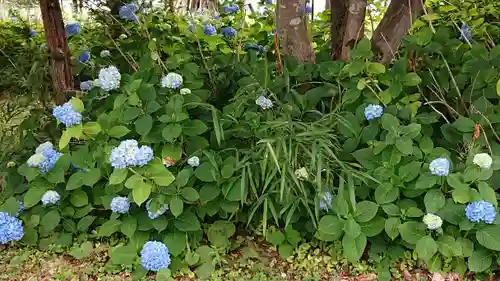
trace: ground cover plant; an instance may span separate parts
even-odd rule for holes
[[[75,259],[83,259],[92,252],[94,239],[120,239],[108,249],[109,265],[131,269],[136,280],[156,271],[156,280],[167,280],[175,273],[188,269],[208,280],[219,265],[219,254],[234,250],[239,232],[248,231],[276,248],[282,260],[294,255],[303,242],[322,241],[332,258],[356,264],[361,260],[373,262],[379,281],[398,277],[393,264],[409,258],[431,272],[475,273],[479,278],[494,273],[498,266],[500,248],[496,184],[500,174],[498,116],[500,49],[494,20],[478,22],[476,8],[463,4],[457,18],[439,10],[419,20],[391,65],[378,62],[369,40],[363,39],[351,48],[349,61],[331,60],[321,18],[313,26],[316,64],[303,63],[290,56],[283,56],[275,44],[272,15],[266,12],[247,15],[236,3],[223,3],[219,13],[207,11],[180,15],[144,9],[134,4],[123,5],[110,25],[95,22],[73,23],[66,26],[77,91],[68,94],[67,103],[53,105],[44,95],[50,87],[46,76],[47,52],[39,28],[21,21],[2,23],[1,34],[16,34],[8,44],[17,46],[6,58],[19,58],[20,67],[6,68],[5,75],[25,77],[30,83],[18,88],[33,100],[27,110],[36,113],[22,123],[20,134],[12,144],[23,148],[3,154],[0,224],[0,243],[38,246],[41,250],[68,249]],[[497,7],[487,2],[479,14],[495,18]]]

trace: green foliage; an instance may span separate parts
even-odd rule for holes
[[[70,47],[76,55],[85,44],[92,54],[92,64],[74,66],[77,76],[93,81],[102,65],[115,65],[122,71],[120,90],[105,92],[97,87],[86,93],[78,92],[72,103],[83,112],[84,124],[58,130],[54,121],[47,127],[57,140],[57,146],[64,154],[49,173],[43,174],[25,164],[7,169],[5,200],[2,207],[12,213],[17,199],[22,200],[26,209],[21,215],[25,228],[24,242],[45,248],[52,244],[70,246],[72,237],[79,240],[70,253],[79,260],[93,250],[86,240],[92,235],[99,237],[126,237],[127,242],[109,249],[111,263],[131,266],[137,264],[138,253],[147,240],[162,240],[169,249],[173,261],[169,271],[159,272],[158,278],[168,279],[171,273],[189,265],[202,278],[209,277],[215,266],[215,250],[228,251],[233,247],[236,230],[246,227],[263,236],[285,258],[292,256],[300,241],[313,239],[326,242],[352,264],[367,256],[380,263],[379,276],[390,276],[389,263],[401,259],[406,249],[427,264],[430,271],[452,270],[481,272],[493,270],[500,247],[500,228],[495,224],[473,223],[465,217],[465,204],[484,199],[497,206],[496,182],[500,175],[500,147],[497,143],[499,46],[489,50],[481,44],[466,44],[459,41],[457,29],[443,23],[430,27],[416,25],[415,34],[407,37],[399,59],[388,67],[374,61],[370,42],[364,39],[353,48],[351,62],[331,61],[324,56],[326,41],[315,38],[318,60],[316,65],[300,64],[294,58],[284,57],[284,75],[276,74],[270,25],[255,20],[234,39],[204,35],[199,23],[191,33],[184,18],[154,13],[141,16],[141,24],[126,23],[126,38],[106,28],[85,27],[84,35],[70,38]],[[111,168],[109,157],[112,149],[125,139],[133,139],[154,149],[154,159],[142,167]],[[161,87],[161,77],[171,72],[180,74],[191,93]],[[450,173],[440,178],[429,171],[430,161],[443,156],[451,161]],[[117,196],[126,196],[132,205],[127,215],[110,212],[110,201]],[[40,199],[47,190],[58,190],[62,202],[53,206],[41,206]],[[492,168],[481,168],[472,161],[479,152],[489,153],[493,159]],[[384,110],[382,117],[367,120],[364,111],[368,104],[380,104]],[[266,46],[267,52],[261,55],[243,48],[247,37]],[[428,213],[435,214],[443,220],[443,225],[431,231],[422,218]],[[145,207],[149,199],[152,212],[168,205],[168,212],[156,219],[149,219]],[[262,95],[273,100],[273,109],[262,109],[255,102]],[[243,22],[242,14],[212,22],[218,25]],[[101,50],[111,50],[112,58],[100,58]],[[188,158],[197,156],[201,165],[190,165]],[[147,272],[139,267],[134,274],[142,277]],[[325,194],[332,194],[331,202],[327,202]]]

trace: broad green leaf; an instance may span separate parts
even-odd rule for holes
[[[398,132],[399,130],[399,120],[395,117],[392,115],[388,113],[385,113],[381,118],[381,120],[382,128],[387,131],[392,132]]]
[[[132,191],[132,196],[135,203],[140,206],[148,199],[150,195],[152,190],[152,186],[149,184],[143,182],[140,184],[135,186]]]
[[[96,122],[88,122],[83,125],[83,132],[84,134],[94,136],[100,133],[101,131],[101,126]]]
[[[136,132],[140,135],[146,135],[151,131],[153,124],[153,118],[149,115],[144,115],[135,121],[135,126]]]
[[[344,221],[343,221],[339,218],[337,216],[329,215],[325,215],[320,219],[319,226],[319,230],[324,233],[328,235],[330,235],[336,237],[336,239],[340,239],[340,238],[343,233],[344,225]]]
[[[186,121],[182,124],[182,132],[186,135],[191,136],[195,136],[200,135],[207,131],[208,127],[202,121],[195,119],[194,120],[190,120]]]
[[[384,229],[385,219],[379,216],[376,216],[376,217],[369,221],[365,223],[360,223],[362,233],[367,237],[373,237],[381,233]]]
[[[109,256],[112,263],[118,265],[132,265],[134,264],[136,259],[137,259],[137,253],[134,247],[130,245],[126,245],[128,246],[121,246],[113,247],[109,249]]]
[[[53,210],[44,215],[40,222],[40,225],[43,227],[44,231],[49,232],[53,230],[58,226],[61,219],[61,218],[58,211],[57,210]]]
[[[287,259],[289,257],[293,255],[293,253],[294,247],[291,245],[287,243],[282,243],[284,244],[279,245],[278,250],[279,253],[281,258],[283,259]]]
[[[72,191],[70,194],[69,200],[73,206],[78,207],[82,207],[88,204],[88,196],[86,192],[84,190],[80,189],[78,190]]]
[[[196,177],[200,180],[204,182],[212,182],[216,180],[217,176],[217,171],[213,165],[209,162],[203,162],[195,169],[194,173]]]
[[[217,221],[211,225],[208,230],[207,235],[210,242],[214,245],[218,247],[226,247],[230,244],[228,239],[234,235],[236,228],[234,224],[230,222],[224,221]],[[272,239],[277,237],[272,237],[269,241],[269,236],[267,240],[276,245],[280,244],[285,240],[283,235],[283,240],[279,243],[275,244],[276,240]],[[277,231],[276,233],[282,233]]]
[[[83,243],[79,246],[80,247],[75,248],[70,251],[70,255],[74,257],[76,259],[81,259],[85,258],[89,256],[93,250],[93,246],[92,242],[88,241],[87,241]]]
[[[185,250],[186,246],[186,234],[181,232],[175,232],[171,233],[167,233],[166,237],[164,241],[169,250],[170,254],[174,256],[178,256]]]
[[[470,271],[475,272],[481,272],[485,271],[490,268],[492,261],[492,254],[487,251],[482,249],[478,249],[477,251],[476,249],[468,259],[468,266]]]
[[[497,251],[500,251],[500,225],[488,225],[479,229],[476,233],[476,238],[479,244],[485,247],[485,248]]]
[[[496,194],[492,187],[489,186],[488,183],[484,182],[485,181],[480,181],[477,185],[478,189],[482,199],[487,201],[491,203],[495,206],[498,206],[498,202],[496,198]]]
[[[143,177],[137,174],[134,174],[125,181],[125,187],[132,189],[136,186],[140,186],[144,181]]]
[[[112,219],[107,221],[103,224],[103,225],[99,227],[98,232],[98,236],[103,236],[108,237],[119,230],[122,223],[120,220]]]
[[[422,80],[417,73],[411,72],[412,73],[407,73],[403,79],[403,84],[406,86],[415,86],[419,85],[422,81]]]
[[[193,169],[190,167],[189,167],[182,169],[177,175],[175,181],[175,185],[176,183],[177,187],[181,188],[187,185],[188,182],[190,178],[193,173]]]
[[[163,129],[162,134],[163,138],[169,142],[173,142],[177,137],[179,137],[182,131],[182,127],[178,124],[169,124]]]
[[[137,229],[137,225],[138,223],[136,218],[132,216],[124,216],[122,220],[121,228],[120,228],[122,233],[126,235],[127,237],[131,238],[133,237],[135,232]]]
[[[413,154],[413,142],[411,139],[407,138],[398,138],[396,141],[396,146],[398,150],[402,153],[406,155],[410,155]]]
[[[375,199],[378,204],[385,204],[390,203],[396,200],[399,196],[399,188],[395,187],[390,183],[384,183],[380,185],[379,185],[375,191]]]
[[[130,131],[127,127],[123,126],[119,125],[121,126],[116,126],[112,128],[108,131],[108,134],[110,137],[119,138],[117,139],[121,138],[129,133]]]
[[[351,219],[347,219],[344,225],[344,228],[345,234],[351,237],[358,237],[361,233],[361,228],[359,224],[353,219],[349,218]]]
[[[344,235],[343,239],[342,240],[343,252],[348,261],[352,263],[357,263],[361,257],[365,249],[367,241],[366,236],[362,234],[360,234],[360,235],[354,238],[348,235]]]
[[[179,217],[175,219],[174,224],[177,229],[184,232],[197,231],[201,229],[201,227],[198,218],[192,212],[188,211],[184,211]]]
[[[399,235],[399,226],[401,225],[401,221],[400,219],[395,217],[390,217],[392,218],[388,218],[385,222],[385,230],[388,236],[393,240]]]
[[[433,189],[433,190],[428,191],[424,197],[424,202],[426,209],[427,213],[435,213],[445,205],[445,198],[441,190],[437,189]]]
[[[461,116],[453,123],[453,126],[461,132],[465,132],[463,133],[469,132],[469,133],[474,131],[475,126],[475,122],[472,120],[468,118]]]
[[[88,229],[92,224],[95,221],[96,217],[92,216],[86,216],[82,218],[81,218],[78,223],[77,226],[77,230],[81,232],[86,232]]]
[[[172,214],[176,217],[180,216],[182,214],[183,210],[183,202],[180,198],[176,197],[174,197],[170,202],[170,210]]]
[[[437,251],[438,250],[438,246],[434,239],[429,235],[422,237],[417,243],[415,248],[418,255],[418,257],[427,262],[430,260]]]
[[[357,222],[367,222],[374,218],[376,216],[378,209],[378,204],[375,203],[370,201],[362,201],[356,204],[356,211],[355,218]]]
[[[443,256],[447,257],[462,256],[461,245],[454,240],[456,239],[449,235],[444,235],[440,237],[438,241],[439,251]]]
[[[368,62],[366,66],[366,69],[367,73],[374,74],[380,74],[385,73],[386,70],[384,65],[380,63],[372,62]]]
[[[202,186],[200,190],[200,202],[201,204],[205,204],[215,199],[220,193],[220,188],[218,187],[214,184],[206,184]]]
[[[122,183],[126,178],[128,174],[128,169],[114,169],[109,178],[109,184],[114,185]]]
[[[186,187],[181,190],[181,194],[183,198],[189,201],[193,202],[197,201],[200,197],[200,196],[196,190],[194,188],[190,187]]]
[[[425,234],[425,228],[426,230],[425,224],[413,221],[409,221],[404,223],[399,226],[399,232],[403,240],[411,244],[416,244]]]

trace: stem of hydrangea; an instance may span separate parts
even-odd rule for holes
[[[134,64],[134,63],[129,60],[126,55],[122,52],[121,48],[117,45],[114,39],[108,34],[108,36],[120,53],[125,59],[134,70],[136,73],[138,70]]]

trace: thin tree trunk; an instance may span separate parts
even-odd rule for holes
[[[70,62],[70,55],[62,16],[61,7],[58,0],[40,0],[40,7],[42,15],[47,42],[51,56],[51,73],[55,94],[52,99],[58,104],[65,102],[65,97],[64,93],[73,89],[73,80]]]
[[[284,54],[287,55],[294,56],[299,62],[315,63],[315,53],[312,47],[312,43],[307,31],[307,23],[308,17],[304,15],[305,7],[305,0],[283,0],[278,6],[278,27],[280,36],[282,39],[282,46]]]
[[[418,16],[423,13],[424,9],[425,0],[392,0],[382,20],[374,32],[372,39],[372,45],[374,49],[381,57],[381,62],[386,64],[391,62],[401,43],[401,39],[405,36]]]
[[[350,49],[364,36],[364,21],[366,12],[367,0],[330,0],[332,10],[331,13],[331,49],[332,59],[348,60],[349,58]]]

